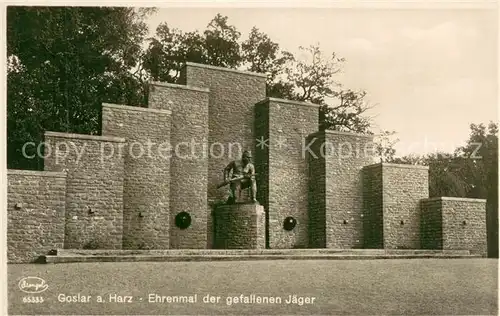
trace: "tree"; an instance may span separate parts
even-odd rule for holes
[[[487,199],[487,214],[486,212],[487,223],[488,253],[489,257],[494,257],[498,258],[498,124],[490,122],[487,127],[483,124],[470,124],[471,133],[466,145],[461,147],[456,150],[455,154],[464,161],[464,171],[463,176],[465,180],[471,186],[467,196],[473,198],[478,198]]]
[[[242,57],[243,61],[246,65],[246,70],[259,73],[266,73],[272,79],[274,79],[281,69],[281,67],[277,67],[278,63],[276,61],[280,52],[279,45],[271,40],[265,33],[261,32],[254,26],[249,34],[249,38],[243,42],[241,46],[242,52]]]
[[[228,17],[217,14],[215,18],[208,24],[207,28],[204,32],[206,53],[206,62],[211,65],[229,68],[235,68],[239,66],[242,60],[240,49],[240,45],[238,41],[241,35],[241,33],[233,26],[228,24]]]
[[[464,171],[464,161],[458,157],[445,153],[437,153],[426,156],[426,163],[429,167],[429,191],[430,197],[439,197],[443,196],[454,197],[465,197],[467,196],[471,186],[466,180],[463,175]]]
[[[8,48],[9,62],[8,85],[8,154],[9,168],[37,169],[42,167],[40,159],[27,159],[22,157],[21,148],[28,141],[41,142],[45,130],[92,134],[98,134],[101,104],[105,102],[144,106],[148,97],[148,84],[150,80],[177,83],[182,65],[187,61],[237,69],[246,69],[267,74],[267,96],[310,102],[320,105],[321,128],[370,133],[370,119],[364,115],[367,109],[366,92],[345,89],[336,81],[336,74],[340,71],[344,59],[334,54],[324,55],[318,45],[300,49],[302,56],[297,57],[282,49],[265,34],[254,27],[246,40],[241,41],[241,33],[228,21],[228,17],[218,14],[208,24],[204,31],[183,32],[165,23],[158,25],[155,37],[148,39],[148,48],[143,51],[142,47],[148,30],[144,20],[154,9],[115,8],[41,7],[8,7]]]
[[[424,155],[414,155],[402,157],[392,157],[388,161],[395,163],[424,165],[429,166],[429,173],[430,185],[429,189],[431,197],[443,196],[477,198],[486,199],[496,208],[498,197],[498,124],[490,122],[487,128],[484,124],[470,124],[471,133],[465,145],[457,148],[453,153],[436,153]]]
[[[381,134],[374,138],[375,148],[375,153],[379,158],[380,162],[387,162],[391,161],[395,159],[394,157],[396,152],[394,146],[400,139],[395,138],[396,132],[394,131],[383,131]]]
[[[290,62],[294,60],[294,55],[286,51],[281,50],[278,44],[272,41],[265,33],[261,32],[255,27],[253,27],[247,40],[241,44],[243,65],[246,65],[246,70],[259,73],[263,73],[267,75],[267,96],[284,98],[291,97],[291,92],[294,88],[293,84],[277,77],[285,72],[285,66]]]
[[[320,128],[351,132],[355,133],[372,134],[371,127],[371,119],[364,114],[372,107],[365,102],[366,92],[363,91],[342,90],[334,93],[336,99],[333,104],[323,104],[320,109]],[[386,154],[389,154],[392,150],[392,148],[385,148]],[[388,131],[383,131],[381,134],[387,136]]]
[[[464,177],[471,186],[468,196],[478,198],[486,198],[489,190],[496,183],[495,168],[497,167],[498,155],[498,125],[492,122],[487,127],[483,124],[470,124],[471,134],[465,146],[460,147],[455,151],[455,155],[463,159],[465,167]]]
[[[336,81],[335,75],[341,71],[341,63],[345,60],[337,57],[335,53],[325,58],[319,46],[317,45],[312,45],[309,47],[299,47],[301,58],[296,57],[289,60],[284,70],[284,74],[287,81],[293,84],[295,90],[290,93],[292,99],[300,101],[309,101],[316,104],[323,104],[327,98],[331,98],[337,96],[334,88],[340,86]]]
[[[21,152],[23,144],[30,141],[40,143],[46,130],[93,134],[99,133],[100,108],[103,102],[122,103],[133,105],[145,104],[145,96],[141,89],[141,76],[133,71],[137,66],[141,57],[141,43],[148,30],[143,19],[153,10],[145,9],[98,7],[22,7],[10,6],[7,10],[7,54],[12,62],[7,77],[8,96],[7,100],[8,168],[39,169],[43,167],[41,159],[26,159]]]
[[[241,63],[243,59],[240,51],[240,45],[238,41],[241,35],[234,26],[228,24],[228,17],[217,14],[209,23],[206,30],[202,33],[195,31],[186,33],[171,27],[166,23],[161,23],[156,30],[156,36],[148,39],[149,45],[144,56],[143,62],[143,66],[153,80],[158,81],[173,83],[177,82],[182,65],[186,62],[193,62],[229,68],[237,68]]]
[[[142,63],[143,67],[152,80],[173,83],[177,80],[182,65],[185,61],[202,62],[204,53],[202,37],[196,33],[183,33],[179,30],[170,28],[167,23],[161,23],[156,30],[156,38],[149,38],[149,46],[144,56]]]
[[[336,74],[341,71],[341,65],[345,60],[334,53],[326,57],[318,45],[299,48],[302,59],[288,52],[280,49],[279,44],[273,41],[256,27],[252,28],[247,39],[239,43],[241,33],[228,22],[228,17],[218,14],[212,19],[203,33],[196,31],[185,33],[164,23],[157,28],[155,37],[149,39],[149,45],[142,64],[153,80],[173,83],[177,82],[183,62],[188,61],[223,67],[244,69],[255,72],[267,74],[267,96],[300,101],[307,101],[321,105],[320,112],[321,128],[366,133],[370,133],[370,120],[364,113],[371,107],[366,104],[366,91],[354,91],[342,88],[336,80]]]
[[[344,58],[340,58],[334,53],[325,57],[318,44],[308,47],[299,47],[303,59],[288,55],[284,62],[283,70],[277,74],[270,90],[273,97],[278,97],[300,101],[308,101],[320,105],[319,129],[328,129],[372,134],[370,118],[364,114],[371,108],[365,100],[366,91],[355,91],[343,88],[336,78],[336,74],[340,73]]]

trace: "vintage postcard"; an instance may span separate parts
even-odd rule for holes
[[[5,312],[14,315],[498,315],[498,13],[496,2],[442,2],[236,3],[232,2],[146,3],[96,3],[84,6],[5,4],[5,90],[2,143],[6,159],[2,172],[2,199],[6,254]]]

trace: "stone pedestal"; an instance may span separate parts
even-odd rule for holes
[[[245,204],[222,205],[217,207],[214,212],[214,222],[215,232],[214,249],[265,249],[265,218],[264,207],[258,204],[254,204],[244,203]]]

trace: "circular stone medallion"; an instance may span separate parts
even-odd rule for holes
[[[283,228],[288,231],[290,231],[294,229],[297,223],[296,219],[292,217],[286,217],[283,224]]]
[[[189,213],[183,211],[183,212],[178,213],[175,218],[175,223],[177,227],[181,229],[185,229],[189,227],[191,224],[192,219]]]

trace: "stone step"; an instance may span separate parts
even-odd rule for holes
[[[476,258],[481,256],[471,255],[469,250],[437,250],[415,249],[326,249],[321,249],[177,249],[155,250],[130,250],[108,249],[91,250],[75,249],[57,249],[56,253],[41,257],[40,263],[50,263],[89,262],[102,262],[167,261],[216,261],[255,260],[347,260],[370,259],[400,259],[423,258]]]
[[[297,255],[292,254],[248,255],[190,255],[94,255],[87,256],[83,255],[74,255],[54,256],[52,255],[42,256],[40,263],[67,263],[90,262],[167,262],[192,261],[238,261],[261,260],[363,260],[386,259],[415,259],[432,258],[436,259],[469,258],[477,258],[481,257],[477,255],[463,254],[429,253],[411,254],[350,254],[340,253],[338,254],[321,254]]]
[[[154,250],[130,250],[108,249],[91,250],[77,249],[57,249],[55,256],[116,256],[139,255],[162,256],[189,256],[198,255],[202,256],[231,255],[319,255],[342,254],[365,255],[392,255],[435,254],[462,255],[469,255],[471,251],[465,250],[437,250],[415,249],[325,249],[320,249],[176,249]]]

